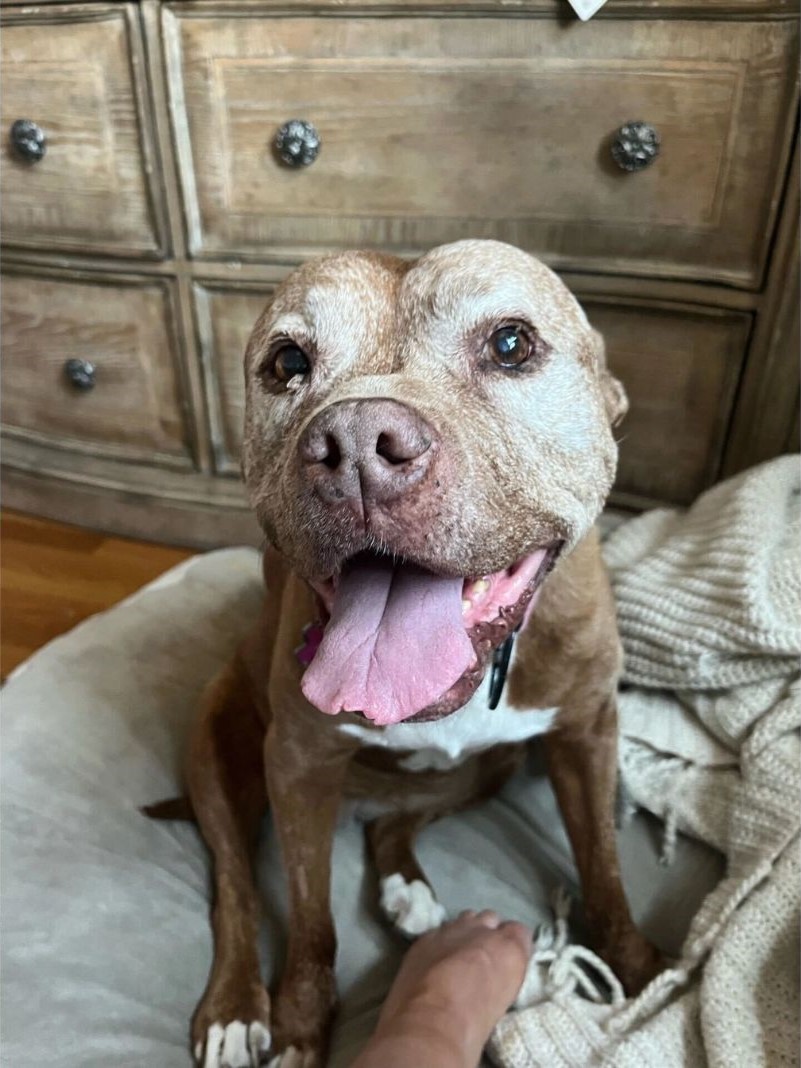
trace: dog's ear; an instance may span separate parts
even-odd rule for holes
[[[620,381],[611,374],[608,368],[606,358],[606,348],[603,336],[596,330],[592,328],[592,340],[593,356],[603,395],[607,416],[612,427],[616,427],[626,415],[629,407],[628,399],[624,388]]]

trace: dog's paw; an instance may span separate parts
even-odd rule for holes
[[[330,1030],[337,1004],[336,987],[333,966],[307,957],[284,972],[273,1003],[272,1031],[273,1039],[273,1057],[269,1065],[283,1068],[322,1068],[326,1061]]]
[[[399,874],[394,874],[381,880],[381,892],[380,901],[383,912],[398,930],[407,937],[414,938],[441,925],[446,917],[446,912],[442,905],[436,900],[429,886],[421,880],[413,880],[410,884]]]
[[[258,977],[248,980],[240,976],[216,975],[211,980],[194,1014],[191,1027],[191,1043],[196,1065],[200,1068],[259,1068],[266,1063],[272,1044],[271,1007],[269,994]]]
[[[267,1068],[321,1068],[323,1062],[318,1052],[310,1049],[303,1050],[294,1046],[290,1046],[281,1053],[271,1059],[268,1063]]]
[[[238,1019],[226,1024],[214,1023],[209,1027],[204,1037],[196,1042],[194,1052],[196,1064],[205,1068],[260,1068],[267,1063],[267,1058],[271,1043],[271,1037],[268,1029],[260,1020],[246,1024]]]

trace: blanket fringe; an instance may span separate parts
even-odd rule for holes
[[[578,994],[597,1004],[620,1006],[625,1003],[625,993],[622,985],[610,967],[592,951],[582,945],[570,943],[567,922],[571,905],[570,897],[562,886],[555,891],[552,900],[554,922],[541,924],[537,931],[527,972],[515,1003],[515,1008],[525,1008],[542,1001]]]
[[[608,1032],[617,1034],[626,1032],[653,1015],[662,1008],[676,989],[686,985],[695,971],[702,964],[713,944],[733,913],[769,875],[773,865],[771,861],[763,860],[736,887],[720,911],[714,923],[707,928],[702,936],[686,946],[682,960],[655,977],[639,996],[625,1005],[606,1022],[605,1028]]]

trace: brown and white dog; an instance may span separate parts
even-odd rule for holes
[[[343,798],[369,799],[382,805],[366,832],[381,881],[383,908],[407,934],[418,934],[444,917],[413,854],[414,835],[427,823],[495,792],[520,764],[527,739],[542,734],[547,765],[572,843],[583,889],[584,912],[598,949],[631,992],[640,989],[660,967],[659,955],[634,927],[620,881],[613,816],[616,775],[616,687],[621,661],[613,602],[593,525],[612,485],[618,453],[611,429],[626,412],[625,393],[606,368],[602,342],[571,293],[546,266],[515,248],[491,241],[465,241],[436,249],[413,262],[362,251],[333,255],[301,266],[280,287],[254,328],[245,357],[247,397],[243,468],[250,499],[270,547],[263,558],[267,592],[261,622],[208,692],[192,738],[188,774],[192,808],[214,860],[214,966],[192,1025],[192,1047],[203,1068],[253,1066],[275,1057],[284,1068],[322,1065],[336,994],[333,968],[336,943],[329,902],[330,855],[337,812]],[[256,957],[259,913],[252,860],[260,820],[268,803],[278,832],[289,889],[291,917],[286,965],[272,1009]],[[488,692],[494,651],[520,627],[506,691],[494,709]]]

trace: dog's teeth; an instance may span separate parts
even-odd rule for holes
[[[472,582],[463,589],[463,598],[462,605],[464,611],[467,611],[485,598],[490,588],[490,583],[485,579],[480,579]]]

